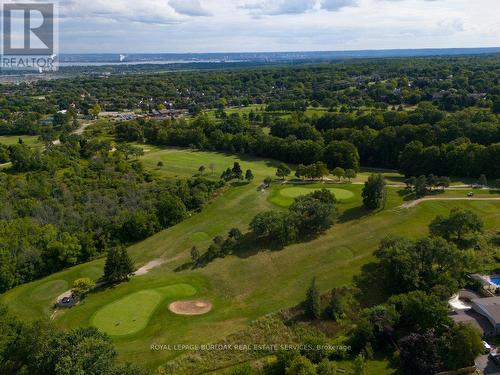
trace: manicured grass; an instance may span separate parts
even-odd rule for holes
[[[209,314],[195,317],[177,316],[166,311],[169,298],[163,300],[153,308],[145,327],[127,335],[113,337],[121,360],[139,363],[152,370],[181,353],[177,351],[151,351],[151,343],[170,344],[186,343],[197,344],[214,342],[246,327],[252,321],[269,313],[295,305],[303,300],[307,286],[315,275],[321,292],[325,292],[333,287],[350,283],[364,265],[373,260],[372,254],[382,238],[388,235],[398,235],[413,238],[428,235],[428,225],[437,214],[447,215],[454,206],[472,210],[484,220],[488,232],[497,231],[500,226],[500,202],[472,201],[441,202],[437,201],[426,202],[412,209],[394,209],[403,203],[403,196],[399,194],[400,188],[390,188],[386,210],[372,213],[363,210],[361,202],[362,185],[342,185],[337,187],[354,193],[354,197],[338,204],[339,222],[321,236],[306,242],[291,245],[279,251],[270,248],[265,244],[256,249],[214,261],[204,268],[178,270],[179,266],[190,263],[190,249],[195,245],[202,253],[217,234],[225,236],[230,228],[237,227],[246,233],[249,223],[256,213],[271,209],[280,209],[270,201],[279,189],[291,186],[274,185],[264,191],[258,191],[257,186],[266,175],[274,175],[274,162],[256,159],[251,160],[217,153],[176,150],[154,150],[143,157],[154,169],[159,159],[166,162],[160,173],[188,177],[195,173],[200,165],[213,161],[222,169],[232,165],[233,160],[241,160],[242,168],[251,168],[257,177],[252,183],[232,186],[200,213],[129,248],[129,252],[138,266],[160,257],[165,262],[144,276],[133,277],[129,282],[91,294],[78,306],[57,312],[54,323],[63,328],[92,325],[94,316],[105,307],[141,291],[154,290],[176,284],[189,284],[195,288],[197,298],[211,301],[215,307]],[[41,286],[53,281],[64,280],[71,286],[74,280],[87,275],[95,279],[101,275],[104,260],[100,259],[89,263],[68,269],[43,279],[16,288],[0,296],[0,302],[6,303],[13,312],[21,318],[31,320],[53,314],[52,305],[59,292],[53,284]],[[53,285],[55,290],[46,293],[49,298],[40,302],[31,296],[34,290],[51,290]],[[122,302],[121,315],[139,305]]]
[[[68,290],[68,285],[67,281],[63,280],[55,280],[42,284],[32,290],[31,296],[34,300],[41,301],[46,301],[50,299],[55,295],[59,295]]]
[[[194,241],[205,241],[210,240],[210,237],[207,233],[203,232],[196,232],[198,233],[194,233],[191,235],[191,239]]]
[[[301,187],[292,187],[290,188],[285,188],[280,190],[280,194],[286,197],[292,198],[296,198],[300,196],[308,194],[323,189],[327,190],[333,194],[334,194],[337,199],[342,200],[348,199],[354,197],[354,194],[348,190],[336,188],[322,188],[312,189]]]
[[[279,162],[254,157],[230,155],[216,152],[204,152],[188,149],[161,149],[153,148],[149,146],[145,146],[145,154],[142,159],[146,167],[152,170],[156,174],[162,176],[186,178],[201,174],[197,171],[201,165],[205,166],[205,170],[202,175],[207,178],[215,179],[219,179],[222,172],[228,168],[232,168],[234,162],[239,162],[243,171],[251,169],[256,179],[262,180],[268,176],[274,177],[276,172],[276,168]],[[157,167],[160,160],[164,166]],[[213,171],[209,166],[213,165]]]
[[[196,290],[191,285],[185,284],[177,284],[156,289],[142,290],[128,295],[101,308],[92,318],[92,324],[104,332],[116,336],[135,334],[146,327],[152,314],[161,302],[166,298],[173,299],[189,297],[196,294]],[[167,315],[167,310],[163,312]]]
[[[294,199],[300,196],[309,194],[322,189],[326,189],[335,195],[338,201],[345,201],[353,199],[355,197],[355,193],[348,189],[352,189],[352,185],[342,185],[347,188],[333,188],[318,184],[312,184],[314,185],[302,186],[282,186],[274,188],[274,192],[270,198],[270,202],[282,207],[288,207],[293,203]]]

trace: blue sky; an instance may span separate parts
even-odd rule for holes
[[[60,52],[70,53],[83,52],[223,52],[256,51],[342,50],[405,48],[486,47],[500,47],[500,0],[221,0],[59,0],[60,28]]]

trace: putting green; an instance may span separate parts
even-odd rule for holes
[[[309,194],[315,191],[321,190],[323,188],[316,188],[294,187],[285,188],[280,190],[280,195],[289,198],[296,198],[303,195]],[[324,188],[329,191],[335,195],[336,199],[341,200],[345,200],[354,197],[354,193],[348,190],[336,188]]]
[[[112,336],[120,336],[134,334],[144,329],[148,324],[150,319],[154,312],[163,301],[167,299],[175,299],[188,297],[196,294],[196,289],[188,284],[176,284],[161,288],[144,290],[133,293],[102,307],[92,318],[92,325]]]
[[[36,300],[42,301],[43,300],[47,300],[53,298],[55,299],[58,295],[62,293],[68,289],[68,283],[64,280],[54,280],[42,284],[35,288],[31,293],[31,297]]]

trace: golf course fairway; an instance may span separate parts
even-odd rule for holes
[[[326,189],[336,196],[337,201],[345,201],[354,198],[355,194],[351,191],[346,189],[326,187],[320,187],[316,185],[309,187],[295,186],[287,187],[280,189],[271,197],[270,201],[275,204],[279,206],[286,207],[290,206],[297,197],[309,194],[322,189]]]

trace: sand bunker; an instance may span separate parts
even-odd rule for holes
[[[169,310],[174,313],[180,315],[202,315],[207,313],[213,308],[212,304],[206,301],[196,300],[188,300],[186,301],[178,301],[174,302],[169,305]]]

